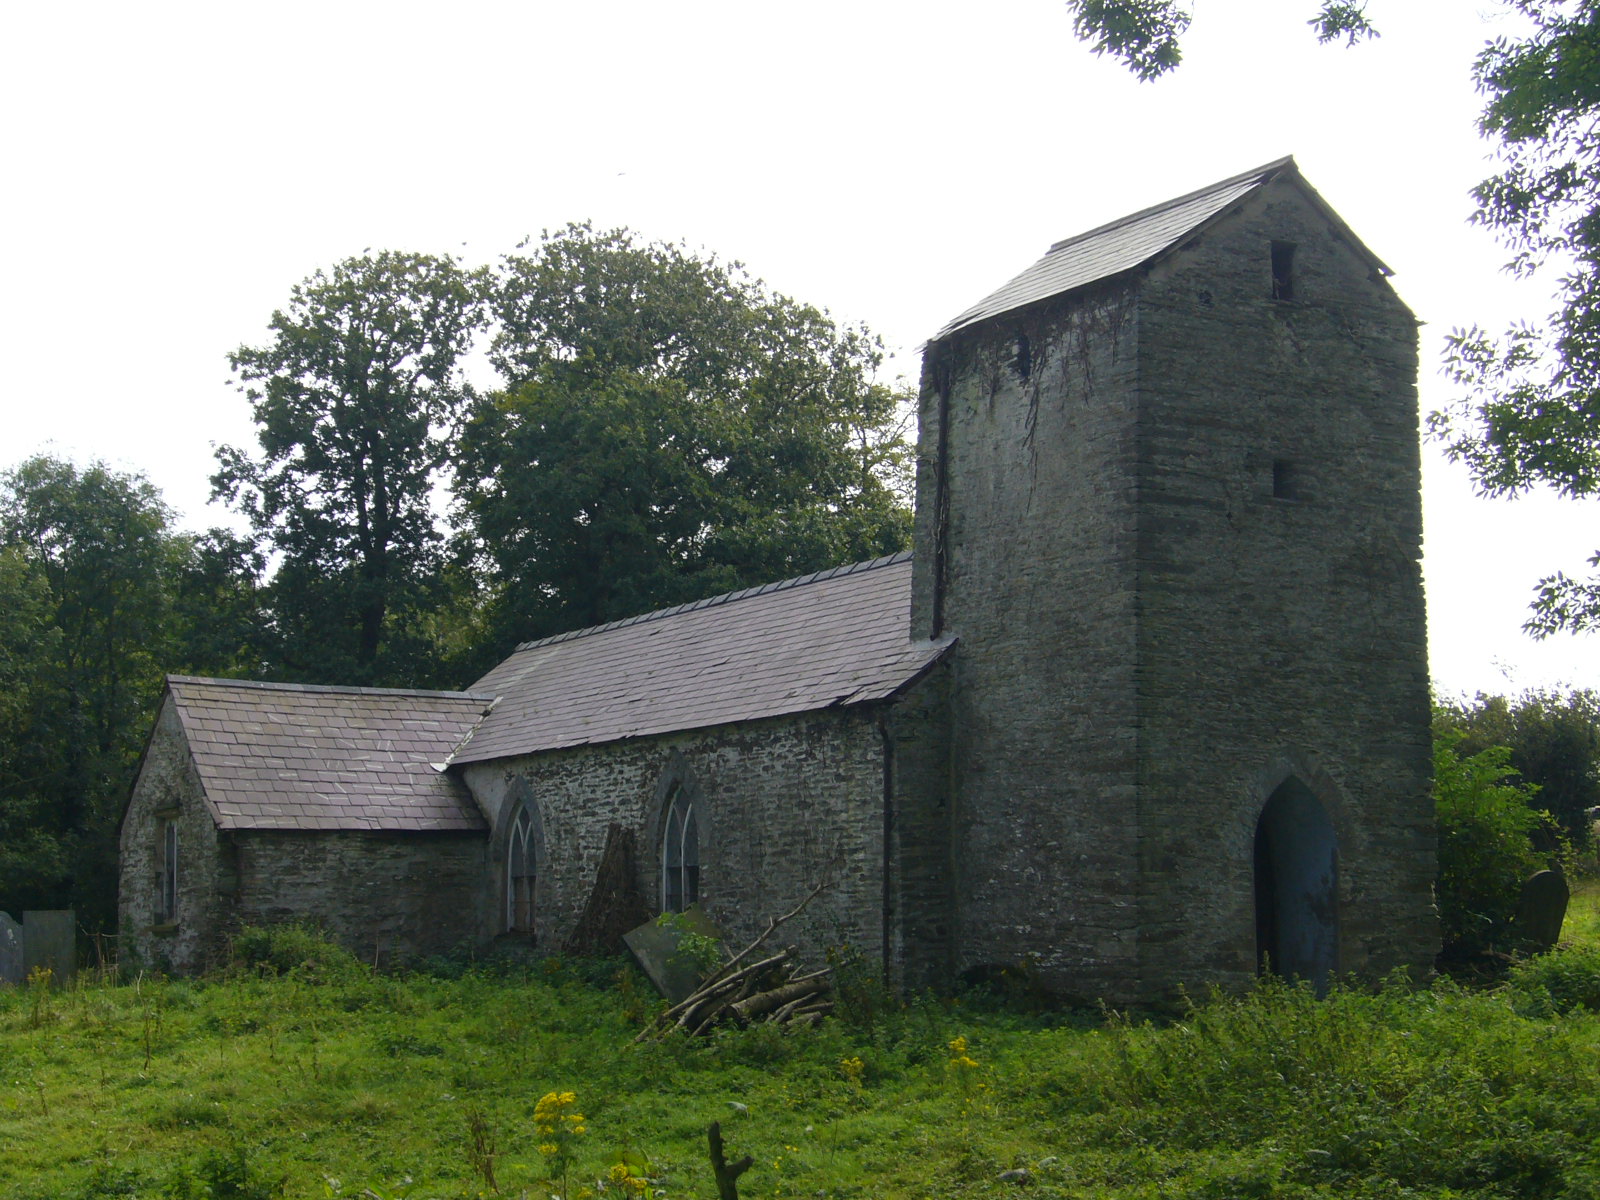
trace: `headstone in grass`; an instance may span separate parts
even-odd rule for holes
[[[22,927],[6,913],[0,911],[0,985],[20,985],[24,979],[22,940]]]
[[[1518,912],[1518,929],[1524,940],[1539,951],[1552,949],[1559,939],[1570,895],[1566,880],[1560,872],[1552,870],[1541,870],[1530,877],[1523,885]]]
[[[75,976],[77,963],[75,914],[73,910],[42,910],[24,912],[22,941],[25,975],[42,968],[51,971],[51,979],[58,987],[70,984]]]
[[[721,934],[698,906],[694,905],[682,913],[662,915],[624,934],[623,940],[649,978],[669,1001],[675,1004],[691,995],[708,971],[720,961]]]

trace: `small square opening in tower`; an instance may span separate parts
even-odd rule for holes
[[[1270,250],[1272,282],[1272,298],[1276,300],[1293,300],[1294,289],[1293,264],[1294,260],[1295,244],[1286,242],[1272,241]]]
[[[1294,500],[1299,498],[1298,473],[1293,463],[1284,459],[1277,459],[1272,462],[1272,496],[1276,499]]]
[[[1013,365],[1014,372],[1019,380],[1026,381],[1030,378],[1033,367],[1033,357],[1030,340],[1025,333],[1019,333],[1016,338]]]

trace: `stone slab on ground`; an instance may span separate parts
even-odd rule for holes
[[[71,910],[36,910],[23,913],[23,966],[25,976],[42,967],[53,972],[53,982],[58,986],[66,986],[75,979],[77,962],[75,911]]]
[[[7,914],[0,911],[0,985],[19,985],[26,979],[23,965],[22,926]]]
[[[1554,947],[1559,938],[1570,896],[1568,884],[1560,871],[1542,870],[1531,876],[1523,885],[1518,912],[1518,928],[1524,938],[1542,951]]]
[[[690,996],[705,974],[704,967],[688,955],[679,952],[685,932],[711,938],[721,944],[721,933],[696,905],[682,913],[671,916],[665,922],[660,918],[653,919],[625,934],[623,940],[649,978],[673,1005]]]

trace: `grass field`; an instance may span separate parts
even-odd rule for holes
[[[989,998],[888,1005],[863,990],[844,1019],[792,1035],[764,1026],[699,1042],[632,1043],[654,1000],[623,964],[554,964],[530,977],[388,978],[326,953],[287,975],[0,990],[0,1195],[7,1199],[400,1196],[428,1200],[497,1194],[516,1197],[714,1197],[705,1144],[708,1123],[721,1120],[731,1153],[756,1159],[740,1183],[742,1197],[1199,1197],[1600,1196],[1600,1014],[1557,1010],[1585,1000],[1600,1007],[1600,952],[1585,948],[1490,995],[1455,989],[1344,991],[1323,1002],[1283,986],[1205,1004],[1165,1026],[1080,1014],[1020,1014]],[[556,1139],[534,1119],[542,1096],[574,1094]]]
[[[1567,913],[1562,928],[1563,940],[1592,946],[1600,946],[1600,874],[1592,874],[1577,879],[1573,884]]]

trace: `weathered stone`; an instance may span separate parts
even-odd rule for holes
[[[1517,922],[1519,933],[1526,942],[1540,950],[1552,949],[1559,940],[1570,896],[1569,887],[1562,873],[1554,870],[1541,870],[1530,877],[1521,888]]]
[[[465,767],[465,779],[491,823],[490,892],[503,897],[505,860],[498,848],[517,800],[539,806],[548,856],[537,877],[535,907],[547,944],[559,947],[582,916],[611,823],[637,830],[640,892],[657,912],[664,908],[661,880],[664,804],[675,785],[694,790],[701,843],[702,906],[732,946],[741,947],[763,932],[769,919],[790,911],[820,882],[829,884],[801,915],[783,927],[783,942],[800,945],[808,958],[819,958],[828,946],[848,944],[876,957],[883,947],[883,737],[872,711],[843,709],[730,727],[563,751]]]
[[[22,925],[23,961],[24,977],[31,976],[35,971],[48,970],[51,974],[52,982],[58,986],[66,986],[75,979],[77,966],[76,926],[74,910],[33,910],[24,913]]]
[[[10,915],[0,911],[0,985],[19,985],[26,979],[23,964],[22,927]]]

